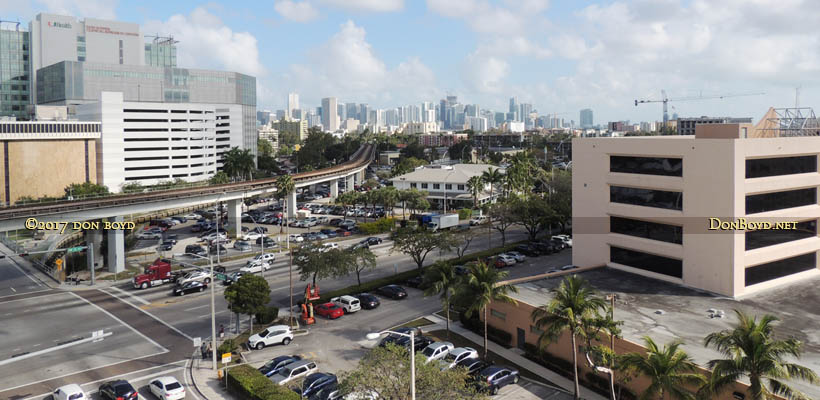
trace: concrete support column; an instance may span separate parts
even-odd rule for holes
[[[287,216],[289,220],[296,217],[296,204],[297,203],[296,196],[296,192],[294,191],[289,194],[288,193],[287,204]]]
[[[348,191],[352,191],[354,190],[355,182],[355,174],[353,174],[346,177],[347,180],[346,185],[346,190]]]
[[[228,224],[226,228],[230,236],[233,231],[233,237],[238,237],[242,234],[241,227],[242,203],[241,199],[236,199],[227,201],[228,213]]]
[[[310,192],[315,194],[315,193],[317,189],[317,184],[311,184],[309,187]]]
[[[335,199],[338,197],[339,193],[339,179],[333,179],[333,180],[329,182],[330,190],[330,197],[331,199]]]
[[[114,273],[124,272],[125,267],[125,249],[124,232],[121,230],[107,230],[107,259],[108,271]],[[109,222],[123,222],[123,216],[108,217]]]
[[[364,169],[359,172],[359,180],[360,184],[363,184],[365,182],[366,178],[366,173]]]
[[[85,238],[87,245],[93,245],[93,257],[95,264],[99,265],[103,262],[102,253],[103,232],[102,228],[98,230],[89,230],[85,231]]]

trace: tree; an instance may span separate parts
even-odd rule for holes
[[[212,185],[225,184],[230,182],[230,177],[223,171],[218,171],[214,176],[209,179],[209,183]]]
[[[490,163],[494,165],[497,165],[503,161],[503,156],[504,155],[499,152],[492,151],[487,154],[487,157]]]
[[[425,148],[415,140],[411,140],[404,148],[400,150],[400,156],[404,158],[408,158],[425,159]]]
[[[458,160],[463,162],[472,152],[472,143],[468,140],[464,140],[454,144],[448,148],[448,155],[451,160]]]
[[[702,389],[703,394],[714,396],[721,392],[725,387],[743,376],[749,377],[752,400],[774,399],[778,395],[790,399],[808,399],[809,397],[787,385],[781,380],[802,380],[816,385],[820,382],[817,373],[808,368],[787,361],[786,357],[798,359],[802,352],[802,343],[794,338],[779,340],[774,337],[774,325],[779,321],[777,317],[767,314],[758,321],[757,316],[750,316],[738,310],[734,310],[739,320],[732,329],[709,334],[704,340],[705,345],[714,347],[727,358],[708,361],[708,366],[713,370],[710,380]]]
[[[342,259],[335,261],[343,265],[343,269],[349,272],[355,272],[357,279],[358,285],[361,286],[360,272],[370,269],[374,269],[377,265],[377,260],[375,254],[367,247],[360,247],[356,248],[352,248],[344,252]]]
[[[251,274],[245,274],[233,284],[227,287],[224,292],[224,296],[229,305],[231,310],[237,314],[245,314],[252,318],[256,314],[264,311],[266,306],[270,301],[270,288],[267,281],[263,278],[257,275]]]
[[[478,208],[478,197],[484,188],[484,182],[481,176],[476,175],[468,179],[467,183],[467,187],[473,198],[474,202],[474,208]]]
[[[144,191],[146,189],[138,182],[131,182],[122,185],[122,192],[125,193],[140,193]]]
[[[506,244],[506,230],[515,223],[511,206],[508,202],[504,201],[489,205],[487,208],[490,219],[488,226],[494,228],[502,234],[502,246]]]
[[[423,267],[424,261],[427,255],[434,250],[449,251],[453,244],[452,236],[447,232],[434,232],[421,228],[417,229],[411,228],[400,228],[396,233],[393,239],[393,247],[391,251],[403,253],[411,257],[420,271]]]
[[[296,154],[296,161],[301,171],[307,171],[307,167],[318,169],[329,166],[332,158],[328,156],[327,150],[336,144],[337,140],[332,134],[324,132],[315,127],[310,129],[308,135],[300,149]]]
[[[467,250],[471,243],[477,236],[477,230],[471,229],[467,229],[454,234],[454,236],[456,243],[460,242],[461,244],[456,247],[457,255],[460,258],[464,256]]]
[[[482,173],[482,180],[486,183],[490,185],[491,196],[491,201],[494,200],[494,192],[495,186],[501,183],[503,179],[503,174],[498,170],[500,169],[490,167],[490,168]]]
[[[99,196],[109,194],[109,190],[107,186],[93,183],[89,182],[85,182],[80,184],[76,183],[71,184],[64,189],[65,195],[67,197],[71,196],[76,197],[95,196]]]
[[[345,268],[345,255],[343,251],[339,249],[329,249],[324,247],[320,244],[313,242],[304,245],[299,248],[298,253],[294,251],[294,258],[299,268],[300,280],[305,281],[310,279],[314,287],[317,280],[341,276],[348,272]]]
[[[342,392],[351,393],[369,394],[381,400],[405,400],[410,398],[410,357],[407,347],[389,344],[385,347],[377,346],[365,355],[354,370],[340,378]],[[468,376],[465,369],[457,368],[441,371],[439,366],[435,363],[426,363],[423,356],[418,354],[415,361],[416,398],[421,399],[484,400],[488,399],[485,395],[477,392],[473,386],[468,383]]]
[[[695,400],[695,395],[684,388],[688,386],[699,386],[706,382],[705,377],[698,372],[695,364],[685,351],[679,349],[681,342],[672,342],[660,348],[650,337],[644,336],[644,346],[647,350],[645,355],[637,353],[628,353],[621,356],[621,364],[624,369],[636,372],[647,377],[652,382],[642,395],[641,399],[657,398],[662,400],[667,394],[670,398],[682,400]]]
[[[285,207],[283,209],[284,215],[286,220],[291,210],[290,208],[296,206],[296,204],[288,204],[289,195],[295,191],[295,183],[291,175],[280,175],[276,180],[276,196],[280,199],[284,199],[285,203]],[[280,224],[280,235],[284,228],[285,224]]]
[[[414,187],[409,189],[399,191],[398,201],[402,202],[403,214],[403,219],[407,220],[406,219],[406,210],[410,204],[410,208],[413,209],[412,205],[420,205],[421,201],[426,201],[427,191],[420,191]],[[429,202],[428,207],[429,209]]]
[[[549,206],[544,199],[536,196],[530,196],[523,199],[517,198],[510,200],[507,207],[512,221],[521,226],[528,232],[529,240],[535,240],[536,236],[554,219],[553,211]]]
[[[451,297],[454,293],[459,281],[458,276],[455,272],[454,268],[450,263],[443,261],[438,261],[425,271],[424,280],[432,285],[423,292],[425,296],[439,295],[443,307],[446,314],[446,320],[447,340],[450,336],[449,323],[450,325],[450,312]]]
[[[568,331],[571,337],[575,391],[575,399],[579,399],[579,382],[577,364],[577,337],[583,333],[584,319],[594,318],[606,305],[602,298],[596,296],[594,291],[586,280],[576,275],[572,275],[564,279],[557,288],[552,290],[553,298],[549,303],[533,310],[531,317],[536,328],[543,330],[537,341],[539,348],[545,348],[548,344],[557,340],[564,331]]]
[[[257,142],[257,152],[258,156],[273,156],[273,148],[272,144],[269,140],[260,138]]]
[[[380,189],[380,198],[381,202],[384,207],[386,215],[389,213],[389,215],[394,216],[395,215],[394,211],[395,207],[399,200],[399,191],[393,186],[387,186]]]
[[[411,172],[416,168],[428,164],[425,160],[412,157],[402,158],[396,163],[391,170],[391,177],[395,177],[401,175]]]
[[[498,284],[507,277],[508,273],[487,265],[487,264],[480,262],[471,266],[465,280],[458,287],[458,295],[462,300],[463,303],[469,304],[464,312],[465,316],[469,317],[475,312],[479,312],[483,314],[484,328],[484,358],[486,358],[488,353],[487,334],[487,307],[494,302],[502,302],[506,303],[517,304],[516,301],[509,296],[510,293],[517,293],[517,288],[510,284]]]
[[[222,157],[223,161],[223,171],[230,177],[235,180],[239,180],[252,179],[252,175],[255,165],[253,154],[247,149],[241,149],[235,147],[224,153]]]
[[[347,215],[348,207],[357,203],[359,196],[358,192],[352,190],[348,190],[348,191],[341,193],[335,200],[343,205],[345,211],[345,215]]]
[[[549,180],[545,182],[548,190],[547,200],[550,207],[553,211],[554,219],[561,227],[562,231],[566,231],[567,226],[572,217],[572,175],[570,171],[554,169],[549,175]]]

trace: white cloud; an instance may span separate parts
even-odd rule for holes
[[[165,21],[149,21],[144,24],[143,30],[147,32],[159,32],[163,34],[169,34],[179,41],[177,58],[179,67],[217,69],[238,72],[258,76],[265,74],[265,69],[260,61],[257,39],[250,32],[236,32],[224,24],[221,19],[204,8],[200,7],[193,10],[190,15],[177,14],[170,17]]]
[[[395,104],[399,102],[413,102],[439,94],[433,73],[419,58],[410,58],[391,68],[379,57],[376,51],[367,40],[365,29],[349,20],[341,25],[339,31],[321,45],[307,52],[308,63],[290,65],[287,71],[274,82],[271,90],[282,94],[296,90],[305,104],[317,104],[322,97],[335,96],[341,101],[369,102],[382,105]]]
[[[116,8],[119,2],[115,0],[36,0],[47,12],[58,14],[105,19],[116,19]]]
[[[504,60],[494,57],[479,57],[475,52],[466,58],[465,63],[463,76],[466,85],[475,91],[481,94],[501,94],[504,88],[503,81],[509,73],[509,64]]]
[[[402,10],[404,7],[404,0],[320,0],[322,3],[336,7],[352,11],[379,12],[393,12]]]
[[[318,12],[314,6],[307,1],[303,1],[279,0],[274,5],[274,10],[285,18],[297,22],[303,22],[301,23],[312,21],[318,17]]]

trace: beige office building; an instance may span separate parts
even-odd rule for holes
[[[820,177],[817,167],[820,154],[820,136],[784,137],[775,130],[765,130],[765,120],[756,126],[745,124],[698,125],[695,136],[673,136],[573,139],[573,263],[580,266],[603,265],[732,297],[741,296],[818,274],[817,261],[820,239],[817,235],[817,220],[820,215],[817,193]]]

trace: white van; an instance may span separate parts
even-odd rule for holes
[[[333,298],[332,297],[330,301],[335,304],[344,309],[344,313],[353,313],[359,311],[361,308],[359,299],[352,296],[346,295],[341,296]]]

